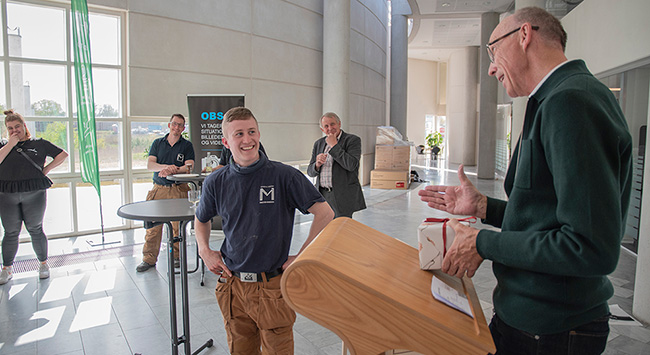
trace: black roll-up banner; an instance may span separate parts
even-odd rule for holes
[[[195,167],[200,165],[202,170],[208,166],[213,168],[217,165],[223,149],[222,142],[222,124],[223,116],[230,108],[244,106],[244,94],[228,94],[224,95],[218,94],[211,95],[191,94],[188,97],[190,136],[195,152]]]

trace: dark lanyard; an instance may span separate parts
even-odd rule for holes
[[[21,147],[16,147],[16,151],[26,158],[30,163],[40,171],[42,172],[43,169],[38,164],[33,161],[31,157],[30,157],[25,153]]]

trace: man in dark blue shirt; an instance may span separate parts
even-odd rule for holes
[[[222,312],[231,354],[259,354],[262,347],[263,353],[284,354],[293,354],[293,326],[295,314],[282,298],[280,286],[282,272],[298,255],[289,256],[295,210],[300,210],[303,214],[312,213],[314,217],[307,239],[298,253],[299,254],[333,218],[334,214],[329,205],[306,177],[296,169],[278,162],[268,160],[265,154],[259,151],[260,136],[257,121],[249,109],[238,107],[228,111],[223,118],[224,145],[232,151],[232,159],[230,163],[209,176],[204,182],[201,200],[196,212],[195,229],[200,255],[212,273],[221,274],[216,289],[217,300]],[[225,238],[220,251],[211,250],[209,246],[211,218],[217,215],[221,216]]]
[[[191,143],[181,136],[185,128],[185,117],[181,114],[173,114],[168,124],[169,133],[163,137],[155,140],[152,144],[149,153],[147,168],[153,172],[153,188],[148,192],[146,200],[153,200],[183,198],[187,198],[188,185],[184,183],[179,185],[165,178],[168,176],[179,173],[189,173],[194,162],[194,151]],[[143,248],[143,262],[136,267],[137,272],[143,272],[155,266],[159,254],[162,236],[162,225],[157,225],[146,230],[145,241]],[[179,267],[179,260],[178,243],[174,243],[173,249],[175,266]],[[172,222],[174,235],[179,236],[178,222]]]

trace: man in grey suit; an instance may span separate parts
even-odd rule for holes
[[[352,218],[352,213],[366,208],[365,201],[358,177],[359,164],[361,153],[361,140],[358,136],[341,131],[341,120],[334,112],[327,112],[320,119],[320,130],[327,135],[319,139],[314,143],[311,160],[307,171],[309,176],[316,177],[316,186],[334,211],[336,218],[342,216]]]

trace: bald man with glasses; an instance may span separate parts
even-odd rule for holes
[[[501,83],[510,97],[528,97],[522,132],[516,144],[504,183],[507,202],[482,195],[467,178],[461,165],[458,172],[461,186],[428,186],[418,194],[430,207],[459,215],[473,215],[502,230],[479,230],[459,224],[455,219],[449,222],[457,235],[443,262],[442,270],[450,275],[471,277],[485,258],[491,261],[497,284],[493,294],[494,315],[490,327],[498,354],[553,354],[600,354],[605,350],[609,331],[609,311],[607,301],[613,294],[613,287],[607,276],[616,269],[629,206],[632,178],[632,141],[625,118],[616,99],[609,89],[591,74],[582,60],[568,61],[564,53],[567,36],[559,21],[543,9],[531,7],[521,9],[501,22],[492,33],[487,49],[491,62],[488,73]]]

